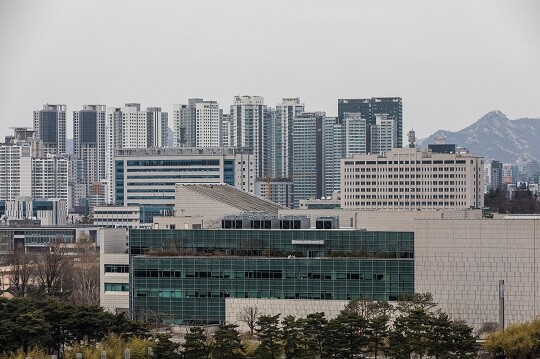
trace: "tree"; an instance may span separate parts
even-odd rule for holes
[[[69,296],[69,300],[74,303],[89,305],[99,305],[99,287],[100,283],[99,260],[99,255],[93,243],[91,243],[87,235],[81,235],[78,240],[77,244],[78,254],[78,260],[72,268],[72,281],[73,283],[71,296]]]
[[[350,300],[348,304],[345,307],[344,311],[354,312],[365,319],[369,319],[372,315],[373,303],[375,303],[372,298],[362,295],[362,296]]]
[[[252,337],[254,333],[255,325],[256,327],[256,322],[259,316],[259,310],[257,306],[251,306],[249,307],[245,307],[241,309],[238,318],[239,321],[245,323],[248,327],[250,331],[250,336]]]
[[[478,337],[477,337],[472,334],[473,328],[463,323],[453,322],[451,326],[451,344],[452,357],[456,358],[469,359],[477,358],[478,353],[479,349],[477,342]]]
[[[282,324],[281,338],[283,343],[283,348],[285,359],[298,359],[303,357],[303,351],[301,337],[301,327],[300,323],[296,320],[294,316],[289,315],[283,319]]]
[[[145,337],[149,335],[147,329],[139,323],[129,321],[122,315],[117,315],[106,312],[100,306],[91,306],[75,305],[49,298],[39,300],[29,297],[17,297],[10,300],[0,298],[0,352],[13,352],[20,348],[26,349],[33,346],[39,347],[51,354],[56,354],[62,358],[64,347],[72,347],[76,345],[94,345],[110,334],[117,334],[126,340],[134,335]]]
[[[480,337],[491,334],[495,332],[499,329],[499,324],[495,322],[486,322],[481,325],[476,334]]]
[[[178,349],[180,345],[179,343],[175,343],[170,340],[170,335],[162,334],[156,334],[156,339],[157,339],[156,343],[153,348],[154,356],[157,359],[180,359],[180,354],[178,353]]]
[[[373,317],[368,321],[367,326],[367,352],[377,359],[380,352],[383,351],[384,353],[385,344],[387,340],[389,332],[389,323],[390,319],[389,315],[385,314],[380,314]]]
[[[365,332],[367,320],[355,312],[347,311],[343,311],[334,319],[328,322],[325,329],[324,344],[324,356],[332,358],[345,358],[343,359],[353,358],[361,354],[366,341]]]
[[[388,353],[391,358],[409,358],[414,354],[421,359],[428,352],[428,323],[429,317],[425,310],[421,309],[412,309],[407,314],[403,314],[395,319],[393,328],[389,334],[389,344]]]
[[[211,354],[213,359],[244,359],[244,346],[241,341],[236,325],[228,324],[229,325],[221,324],[213,335],[213,342],[211,346]]]
[[[50,339],[50,325],[47,323],[41,310],[34,310],[24,313],[22,313],[16,317],[15,326],[15,335],[17,342],[26,354],[30,347],[42,344],[48,342]]]
[[[17,296],[22,297],[26,296],[29,286],[34,275],[32,256],[23,249],[19,248],[16,248],[13,253],[8,256],[9,271],[8,280],[15,290],[14,295]]]
[[[328,322],[327,323],[324,313],[310,313],[306,318],[298,320],[302,328],[302,344],[304,348],[304,355],[308,358],[320,358],[323,351],[323,341],[325,328]]]
[[[60,245],[60,240],[58,237],[55,242],[50,245],[43,253],[41,253],[36,257],[38,274],[38,278],[44,291],[48,295],[56,296],[62,292],[61,280],[63,275],[68,273],[68,269],[70,262],[65,254],[64,254]]]
[[[192,327],[189,331],[185,336],[184,350],[182,358],[187,359],[205,359],[210,357],[210,349],[207,343],[207,338],[203,328],[201,327]]]
[[[403,313],[409,313],[416,310],[429,311],[438,305],[433,301],[433,297],[431,293],[415,293],[409,294],[405,293],[400,295],[397,306],[397,311]]]
[[[495,355],[506,355],[506,357],[515,358],[519,358],[531,355],[540,349],[540,343],[537,338],[540,338],[540,319],[536,319],[531,322],[527,322],[519,324],[514,324],[509,326],[504,330],[496,332],[487,336],[484,346],[487,351]]]
[[[256,334],[260,341],[259,345],[253,354],[253,357],[257,359],[276,359],[281,358],[282,347],[279,341],[280,339],[279,319],[280,315],[279,314],[274,316],[260,316],[257,322]]]

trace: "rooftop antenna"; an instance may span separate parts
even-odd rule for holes
[[[408,132],[408,136],[409,148],[415,148],[416,146],[416,138],[414,129],[412,129]]]

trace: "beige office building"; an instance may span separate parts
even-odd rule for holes
[[[463,320],[478,329],[483,323],[499,321],[499,281],[504,280],[504,320],[506,325],[532,320],[540,314],[540,278],[537,274],[540,268],[540,251],[535,250],[540,246],[540,216],[528,215],[508,216],[504,219],[426,219],[416,220],[415,239],[415,292],[432,294],[435,302],[439,304],[440,308],[456,320]]]
[[[346,209],[358,209],[407,210],[435,210],[439,209],[450,210],[483,207],[484,195],[483,197],[484,184],[483,171],[484,159],[465,152],[448,154],[434,153],[428,150],[415,148],[398,148],[384,154],[358,155],[341,160],[341,208]]]

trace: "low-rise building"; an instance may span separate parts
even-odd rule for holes
[[[364,295],[379,300],[396,300],[401,293],[412,293],[414,284],[413,232],[371,232],[358,230],[262,229],[168,230],[131,230],[129,232],[130,292],[131,314],[133,318],[158,319],[164,323],[185,324],[211,324],[224,323],[226,319],[226,302],[227,298],[244,299],[267,299],[277,305],[285,305],[288,300],[340,301],[339,307],[347,300]]]
[[[117,228],[140,228],[140,208],[137,206],[102,206],[100,207],[94,207],[94,211],[93,216],[94,220],[93,224],[100,227]]]

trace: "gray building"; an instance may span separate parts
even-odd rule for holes
[[[297,207],[301,199],[316,198],[320,198],[333,191],[334,166],[339,166],[336,162],[335,156],[341,156],[341,150],[334,147],[336,143],[340,146],[341,141],[336,139],[341,139],[341,128],[336,125],[336,119],[331,117],[326,117],[324,112],[314,112],[312,113],[303,113],[297,116],[293,124],[293,160],[294,206]]]
[[[56,105],[44,104],[42,110],[36,110],[33,114],[33,122],[36,135],[43,143],[43,150],[45,154],[62,155],[66,154],[66,105]]]
[[[356,99],[338,99],[338,116],[340,120],[344,119],[346,113],[358,113],[362,115],[362,117],[366,118],[369,124],[376,124],[376,115],[385,114],[393,118],[396,122],[397,140],[396,147],[402,147],[402,142],[403,134],[402,130],[403,126],[402,105],[402,97],[372,97],[374,98]]]
[[[101,180],[106,178],[106,105],[85,105],[82,110],[73,112],[73,134],[74,154],[76,159],[83,161],[84,172],[82,176],[86,198],[90,195],[92,187]]]

